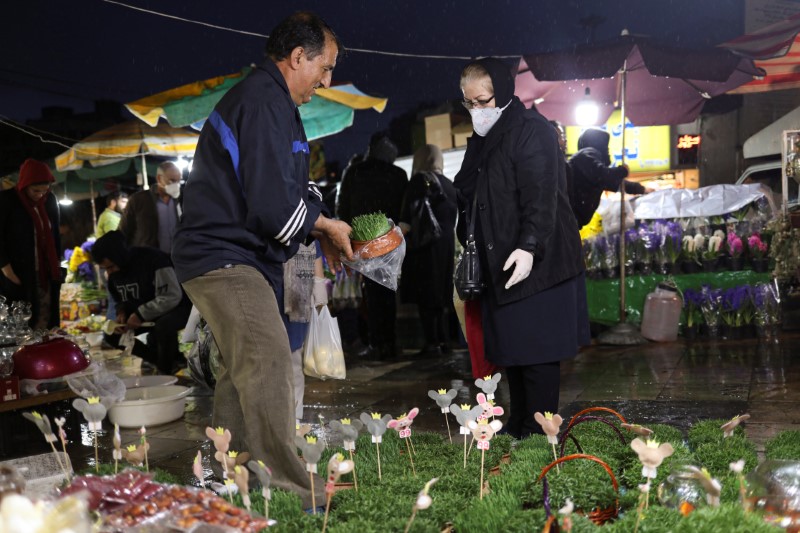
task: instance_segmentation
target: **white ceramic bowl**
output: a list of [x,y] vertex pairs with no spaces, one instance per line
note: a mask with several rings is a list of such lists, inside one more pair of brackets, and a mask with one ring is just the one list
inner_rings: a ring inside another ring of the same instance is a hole
[[122,382],[126,385],[126,389],[130,389],[144,387],[148,387],[172,385],[176,383],[178,380],[177,376],[159,375],[148,375],[144,376],[135,376],[122,378]]
[[149,427],[174,421],[182,417],[185,409],[186,397],[192,392],[191,388],[178,385],[143,387],[130,389],[126,393],[125,400],[112,406],[109,411],[109,419],[112,424],[117,424],[121,427],[130,428]]

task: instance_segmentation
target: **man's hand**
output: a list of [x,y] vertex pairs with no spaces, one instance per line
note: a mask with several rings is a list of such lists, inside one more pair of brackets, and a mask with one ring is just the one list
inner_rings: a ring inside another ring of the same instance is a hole
[[4,276],[17,286],[22,285],[21,281],[15,273],[10,263],[2,267],[2,272]]
[[132,313],[128,318],[126,323],[127,327],[134,330],[142,326],[142,321],[136,313]]
[[505,289],[509,289],[512,286],[522,281],[528,277],[531,271],[534,257],[532,253],[521,249],[515,249],[509,256],[503,268],[503,271],[507,271],[512,265],[516,265],[512,274],[509,280],[505,285]]
[[321,214],[315,224],[314,228],[318,233],[317,237],[319,240],[324,254],[330,268],[337,272],[341,270],[340,254],[344,256],[347,260],[352,260],[352,249],[349,236],[351,229],[349,225],[342,221],[329,219]]

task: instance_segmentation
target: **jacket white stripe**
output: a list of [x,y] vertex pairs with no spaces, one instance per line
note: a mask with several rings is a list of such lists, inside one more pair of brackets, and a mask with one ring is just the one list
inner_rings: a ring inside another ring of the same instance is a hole
[[309,191],[316,195],[321,201],[323,198],[321,192],[316,184],[309,182],[309,186],[308,187]]
[[291,217],[281,231],[275,238],[284,245],[288,245],[290,240],[299,230],[303,226],[307,212],[305,202],[301,199],[296,209]]

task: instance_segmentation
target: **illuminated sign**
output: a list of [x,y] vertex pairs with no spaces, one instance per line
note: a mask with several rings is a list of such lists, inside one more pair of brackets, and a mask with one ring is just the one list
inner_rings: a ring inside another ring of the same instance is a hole
[[683,135],[678,138],[677,149],[691,149],[699,145],[701,139],[700,135]]
[[[670,134],[670,126],[636,127],[628,120],[625,135],[625,161],[631,172],[658,171],[670,169],[670,146],[672,142]],[[610,133],[609,151],[612,161],[612,165],[620,165],[622,158],[622,128],[620,111],[616,110],[610,117],[607,123],[600,128]],[[567,150],[569,154],[577,153],[577,142],[582,132],[586,129],[579,126],[566,126]]]

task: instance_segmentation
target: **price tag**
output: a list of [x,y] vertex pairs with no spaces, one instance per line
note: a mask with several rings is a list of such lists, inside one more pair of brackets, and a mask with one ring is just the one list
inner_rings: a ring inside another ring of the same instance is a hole
[[411,429],[409,428],[408,428],[401,430],[399,433],[399,437],[402,438],[407,438],[411,436]]
[[490,442],[488,441],[478,441],[476,447],[481,450],[488,450],[490,446]]

